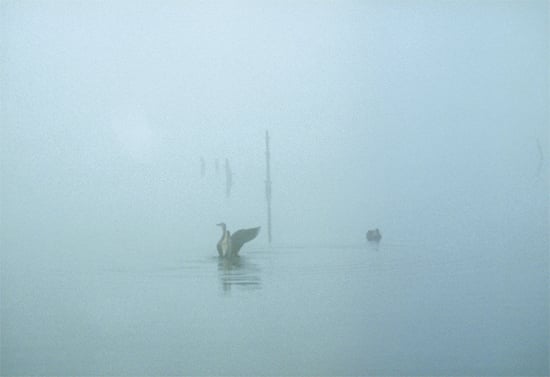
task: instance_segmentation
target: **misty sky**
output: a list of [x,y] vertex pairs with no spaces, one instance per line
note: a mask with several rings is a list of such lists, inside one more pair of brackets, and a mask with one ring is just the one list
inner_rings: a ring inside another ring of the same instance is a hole
[[[406,239],[428,224],[441,233],[485,226],[520,227],[547,226],[548,154],[548,3],[544,1],[489,1],[197,2],[154,2],[2,1],[1,6],[1,171],[2,227],[5,244],[27,241],[60,243],[73,239],[169,242],[209,247],[218,238],[217,222],[226,221],[230,228],[265,225],[264,172],[264,132],[268,128],[272,137],[272,160],[274,239],[280,242],[362,242],[366,229],[377,226]],[[224,200],[223,174],[214,174],[214,159],[231,161],[234,185],[231,200]],[[200,156],[207,160],[206,178],[200,179]],[[543,151],[542,169],[536,141]]]

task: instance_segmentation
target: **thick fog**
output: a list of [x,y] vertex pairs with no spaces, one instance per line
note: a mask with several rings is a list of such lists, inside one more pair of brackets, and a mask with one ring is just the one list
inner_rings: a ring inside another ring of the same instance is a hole
[[[413,234],[428,226],[431,232],[465,231],[506,221],[505,226],[527,228],[540,226],[543,216],[526,216],[523,224],[513,220],[521,211],[546,212],[547,162],[538,167],[548,148],[548,18],[545,2],[487,3],[300,3],[147,3],[17,2],[2,4],[2,106],[2,172],[3,234],[8,240],[20,238],[22,229],[41,241],[75,237],[136,239],[136,234],[151,242],[201,243],[215,223],[264,224],[264,131],[270,129],[272,140],[274,240],[284,242],[352,242],[370,225]],[[223,159],[228,158],[235,174],[231,202],[224,202]],[[205,178],[200,180],[200,156],[207,162]],[[214,174],[215,158],[220,160],[220,176]]]
[[[198,2],[142,2],[1,2],[0,6],[1,178],[1,224],[2,290],[17,295],[19,273],[29,261],[46,265],[56,260],[85,265],[96,253],[115,254],[112,258],[152,258],[164,250],[185,253],[195,249],[214,257],[219,233],[216,223],[226,222],[230,230],[262,225],[257,245],[267,245],[265,131],[270,133],[273,227],[273,246],[357,245],[365,242],[365,230],[380,227],[387,242],[422,242],[433,239],[500,245],[507,239],[522,238],[537,249],[537,276],[545,276],[547,255],[540,255],[540,245],[548,248],[549,76],[548,2],[542,1],[494,2],[490,1]],[[231,196],[225,197],[225,159],[233,170]],[[3,322],[4,348],[16,338],[10,324]],[[547,284],[547,277],[536,280],[537,287]],[[549,332],[547,324],[533,330]],[[1,313],[13,313],[5,303]]]

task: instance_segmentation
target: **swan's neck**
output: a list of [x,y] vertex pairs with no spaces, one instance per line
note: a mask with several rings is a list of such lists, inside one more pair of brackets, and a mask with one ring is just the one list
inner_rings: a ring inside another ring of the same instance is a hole
[[220,240],[218,244],[221,250],[221,254],[222,256],[226,256],[230,254],[231,253],[231,249],[230,234],[226,229],[226,225],[221,225],[222,227],[222,235]]

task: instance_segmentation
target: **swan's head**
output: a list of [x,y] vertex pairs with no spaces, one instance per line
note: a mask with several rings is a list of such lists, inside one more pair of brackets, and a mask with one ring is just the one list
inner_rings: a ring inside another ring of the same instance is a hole
[[222,222],[222,223],[215,224],[218,226],[222,226],[220,227],[224,228],[226,227],[226,224]]

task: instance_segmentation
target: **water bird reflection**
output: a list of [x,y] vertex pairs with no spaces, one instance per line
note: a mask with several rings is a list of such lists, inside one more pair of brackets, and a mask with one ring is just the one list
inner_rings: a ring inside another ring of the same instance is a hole
[[245,289],[260,289],[261,287],[260,268],[255,264],[247,261],[245,257],[235,256],[230,257],[222,257],[218,258],[218,270],[221,284],[224,292],[227,293],[231,290],[232,286],[236,286]]

